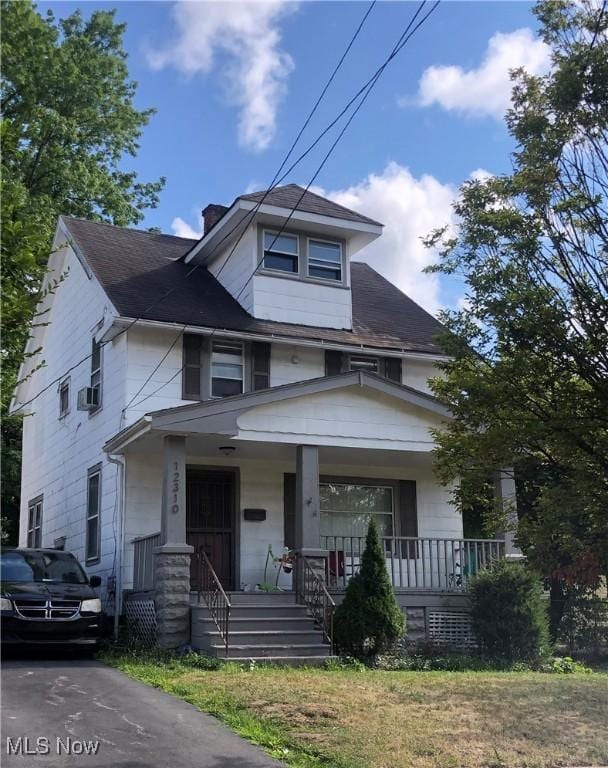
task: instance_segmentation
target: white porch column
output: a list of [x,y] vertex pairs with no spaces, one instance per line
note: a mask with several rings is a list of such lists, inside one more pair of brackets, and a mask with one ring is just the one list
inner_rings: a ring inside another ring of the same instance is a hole
[[158,646],[165,648],[176,648],[191,641],[189,635],[190,560],[193,548],[186,543],[186,456],[185,437],[169,435],[163,438],[163,458],[164,466],[161,517],[161,545],[155,551],[155,598]]
[[516,528],[518,519],[517,513],[516,490],[514,475],[514,470],[511,468],[506,468],[498,471],[495,476],[495,500],[499,511],[505,515],[507,522],[507,531],[499,533],[499,537],[505,540],[505,557],[515,559],[522,556],[521,552],[514,542],[514,529]]
[[[298,558],[298,563],[305,559],[320,579],[325,580],[326,561],[327,553],[321,546],[320,518],[319,469],[318,446],[301,445],[296,448],[296,502],[295,541]],[[302,568],[296,565],[296,589],[300,594],[302,586]]]

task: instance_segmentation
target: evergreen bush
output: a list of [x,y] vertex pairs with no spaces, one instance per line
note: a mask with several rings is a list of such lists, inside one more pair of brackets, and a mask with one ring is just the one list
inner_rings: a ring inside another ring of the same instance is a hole
[[516,662],[534,662],[545,658],[550,652],[547,606],[542,594],[541,583],[538,575],[522,564],[500,560],[478,573],[471,581],[472,625],[482,654],[497,661]]
[[355,657],[362,660],[373,660],[378,654],[387,653],[405,632],[405,616],[396,601],[385,563],[385,556],[380,542],[374,517],[372,515],[368,529],[365,549],[361,558],[361,566],[359,572],[350,579],[343,602],[336,609],[334,624],[334,638],[337,649],[342,654]]

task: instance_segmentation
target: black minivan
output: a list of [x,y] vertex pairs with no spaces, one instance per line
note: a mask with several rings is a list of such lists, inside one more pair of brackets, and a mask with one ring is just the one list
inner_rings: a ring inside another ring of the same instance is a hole
[[71,553],[52,549],[7,548],[0,551],[0,637],[3,645],[42,644],[79,645],[93,649],[99,643],[102,626],[102,607],[100,599],[93,589],[102,583],[98,575],[88,578],[78,561]]

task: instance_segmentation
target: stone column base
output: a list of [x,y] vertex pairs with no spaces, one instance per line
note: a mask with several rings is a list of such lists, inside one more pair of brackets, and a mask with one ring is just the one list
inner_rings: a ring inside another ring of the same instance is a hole
[[295,575],[295,582],[297,595],[301,595],[302,591],[304,568],[301,561],[305,560],[312,570],[324,584],[327,580],[326,574],[328,550],[306,548],[308,549],[302,549],[296,552]]
[[190,642],[190,561],[193,547],[186,545],[174,545],[166,544],[155,549],[155,602],[157,629],[157,645],[164,649],[174,649]]

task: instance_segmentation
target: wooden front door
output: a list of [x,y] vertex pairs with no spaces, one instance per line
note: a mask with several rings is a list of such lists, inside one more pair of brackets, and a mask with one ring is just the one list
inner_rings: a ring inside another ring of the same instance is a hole
[[[207,554],[219,579],[225,589],[234,589],[235,538],[234,533],[235,522],[236,492],[235,474],[229,471],[188,468],[186,490],[187,534],[187,543],[194,547],[195,552],[202,550]],[[196,558],[192,557],[191,579],[194,586],[196,579]]]

